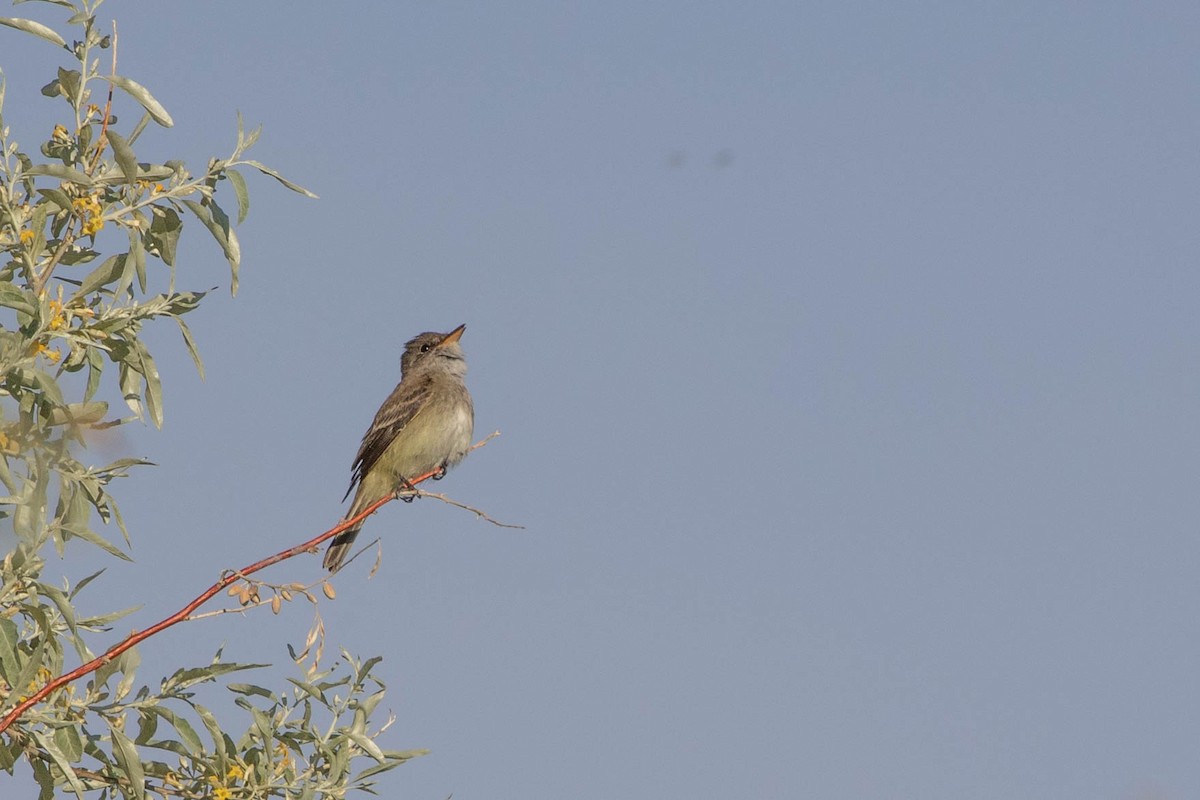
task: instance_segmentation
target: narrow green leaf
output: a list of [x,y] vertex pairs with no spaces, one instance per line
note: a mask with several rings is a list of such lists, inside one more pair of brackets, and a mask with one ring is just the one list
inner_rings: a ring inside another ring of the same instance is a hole
[[251,669],[257,669],[270,666],[266,664],[242,664],[230,662],[222,663],[218,662],[202,667],[196,667],[177,670],[173,675],[164,682],[164,692],[174,693],[200,683],[211,681],[218,677],[235,672]]
[[236,296],[239,286],[240,250],[240,243],[235,230],[228,230],[229,251],[232,255],[229,259],[231,270],[231,295]]
[[[137,171],[137,180],[150,181],[161,181],[169,179],[175,174],[173,170],[163,165],[144,165],[139,163]],[[123,173],[110,172],[94,180],[95,183],[111,186],[126,183],[126,179]]]
[[34,731],[33,737],[37,744],[40,751],[48,754],[61,773],[63,782],[68,784],[78,798],[82,798],[86,789],[72,767],[71,761],[63,752],[54,739],[39,731]]
[[77,727],[72,723],[58,728],[54,734],[54,740],[68,760],[73,763],[81,759],[83,750],[83,744]]
[[34,780],[38,784],[39,788],[38,800],[55,800],[56,790],[56,783],[47,762],[35,759],[31,761]]
[[214,749],[219,757],[225,758],[226,754],[224,739],[224,734],[219,724],[213,714],[206,708],[198,704],[192,703],[192,705],[200,719],[213,741]]
[[0,770],[12,774],[18,756],[22,754],[25,744],[20,737],[15,736],[8,739],[7,745],[3,740],[0,740]]
[[160,715],[156,713],[157,707],[139,709],[139,717],[138,732],[134,739],[135,744],[142,746],[146,745],[157,731],[158,722]]
[[118,279],[124,271],[127,254],[112,255],[104,261],[84,278],[75,294],[76,297],[86,297],[101,288]]
[[145,249],[143,245],[142,239],[138,232],[130,228],[129,231],[129,241],[130,245],[129,256],[133,259],[134,269],[140,290],[144,293],[147,287],[147,282]]
[[259,709],[252,706],[248,706],[254,721],[254,726],[263,741],[271,741],[274,737],[274,727],[269,716]]
[[149,352],[139,339],[134,341],[135,348],[141,363],[141,372],[145,380],[144,398],[150,417],[156,428],[161,429],[163,421],[162,396],[162,390],[160,378],[155,362]]
[[174,318],[179,327],[186,346],[194,362],[200,377],[204,381],[205,375],[203,364],[198,351],[198,348],[186,323],[179,316]]
[[101,353],[101,350],[97,347],[88,347],[85,358],[88,368],[88,375],[83,399],[86,401],[90,400],[95,394],[99,387],[102,375],[104,363]]
[[29,19],[0,17],[0,24],[30,33],[46,40],[61,47],[66,48],[66,42],[59,34],[52,29],[40,23]]
[[180,736],[181,742],[187,749],[189,753],[194,755],[203,752],[203,744],[198,734],[188,720],[183,717],[175,714],[172,720],[172,724]]
[[108,411],[108,405],[104,400],[84,403],[72,403],[60,408],[53,409],[49,416],[48,425],[55,426],[68,424],[75,425],[89,425],[100,421]]
[[119,669],[122,674],[122,678],[118,685],[113,698],[120,701],[129,694],[135,680],[137,667],[140,666],[141,660],[139,652],[136,647],[123,652],[119,658]]
[[66,404],[60,387],[54,377],[39,369],[34,368],[23,371],[34,387],[40,389],[43,395],[43,399],[57,408]]
[[381,690],[368,696],[359,702],[359,707],[365,716],[368,717],[372,714],[379,703],[384,697],[386,693]]
[[238,207],[238,225],[242,224],[247,217],[250,205],[247,186],[244,177],[235,169],[229,169],[226,174],[234,190],[236,196]]
[[[141,609],[142,605],[136,605],[122,609],[77,620],[79,627],[91,630],[106,627],[112,622],[125,617]],[[126,540],[128,543],[128,536]]]
[[19,663],[17,649],[19,634],[16,624],[6,618],[0,618],[0,678],[4,678],[6,682],[11,683],[18,669]]
[[425,749],[404,751],[384,751],[386,762],[375,764],[356,774],[354,779],[356,783],[375,775],[395,768],[413,758],[428,755],[430,751]]
[[118,256],[122,261],[122,272],[112,291],[114,298],[121,299],[126,297],[127,295],[132,296],[132,287],[133,281],[136,275],[136,265],[133,259],[129,258],[128,253],[118,254]]
[[38,583],[38,589],[39,593],[51,599],[51,600],[58,609],[71,632],[77,634],[76,624],[74,612],[71,604],[64,593],[55,586],[42,583]]
[[152,116],[148,113],[144,113],[129,135],[128,140],[131,145],[135,143],[148,125],[152,118]]
[[114,545],[88,528],[78,527],[69,527],[63,524],[63,530],[68,532],[73,536],[81,539],[103,550],[111,555],[126,561],[132,562],[132,558],[123,552]]
[[56,163],[36,164],[25,170],[23,175],[30,176],[39,176],[43,175],[89,187],[94,184],[93,179],[85,173],[72,167]]
[[303,692],[323,704],[327,706],[328,702],[321,691],[313,685],[293,678],[286,679]]
[[285,178],[275,170],[255,160],[248,160],[241,163],[246,164],[275,179],[287,188],[293,191],[304,195],[313,199],[319,199],[318,195],[299,185]]
[[136,365],[129,360],[123,360],[118,365],[118,382],[124,399],[132,411],[137,415],[139,419],[143,417],[143,406],[141,398],[141,393],[143,381],[142,376],[136,371]]
[[136,746],[127,736],[110,721],[109,725],[113,754],[119,766],[123,771],[128,780],[127,784],[123,782],[123,792],[137,800],[142,800],[146,797],[145,788],[145,779],[142,762]]
[[57,70],[57,76],[58,82],[61,88],[61,92],[73,105],[81,87],[82,73],[77,70],[69,70],[60,66]]
[[373,656],[361,665],[356,674],[355,683],[362,684],[369,675],[371,670],[375,666],[383,660],[382,656]]
[[0,306],[10,307],[22,313],[32,315],[37,307],[32,294],[21,289],[17,286],[8,282],[0,282]]
[[241,683],[230,683],[225,687],[230,691],[238,694],[250,696],[261,696],[269,699],[277,703],[278,701],[275,695],[264,687],[251,684]]
[[382,751],[377,744],[364,734],[353,732],[347,732],[346,735],[368,754],[378,762],[385,762],[385,757]]
[[73,589],[71,589],[68,596],[73,599],[91,582],[105,572],[106,568],[102,568],[86,576],[77,582]]
[[218,217],[214,215],[214,209],[219,210],[214,204],[204,205],[194,201],[185,199],[181,201],[210,232],[222,249],[231,267],[233,278],[231,290],[236,296],[237,282],[237,272],[240,261],[240,247],[233,232],[228,226],[228,221],[222,211]]
[[144,86],[130,79],[120,76],[101,76],[100,77],[110,82],[127,93],[140,103],[156,122],[164,127],[173,127],[173,120],[166,110],[152,95]]
[[113,151],[115,159],[128,183],[133,185],[138,179],[138,166],[135,154],[128,142],[120,135],[110,129],[106,134]]
[[49,200],[61,210],[69,212],[72,208],[72,204],[68,195],[60,189],[54,188],[37,188],[38,194]]
[[146,235],[146,246],[149,251],[159,257],[169,266],[174,266],[177,243],[182,229],[182,221],[178,213],[171,207],[153,205],[151,209],[153,219],[149,230]]

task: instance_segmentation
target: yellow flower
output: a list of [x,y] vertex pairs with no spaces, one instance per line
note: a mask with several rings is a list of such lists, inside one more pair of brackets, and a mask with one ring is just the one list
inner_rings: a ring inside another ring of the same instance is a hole
[[286,745],[281,742],[274,748],[275,755],[279,759],[275,765],[274,770],[276,774],[288,769],[292,766],[292,760]]
[[35,232],[31,229],[22,229],[19,234],[19,238],[22,244],[29,244],[35,237]]
[[51,316],[48,326],[50,330],[61,330],[67,327],[67,319],[64,310],[63,302],[60,300],[51,300],[49,304]]
[[65,140],[69,139],[69,133],[65,126],[58,124],[53,129],[52,137],[57,140]]
[[26,690],[28,692],[33,692],[46,683],[53,677],[53,673],[46,666],[41,666],[37,671],[36,675],[29,683]]
[[18,696],[18,702],[23,702],[43,685],[49,682],[54,675],[47,667],[43,666],[37,670],[35,676],[29,681],[25,691],[29,694]]
[[212,796],[213,800],[229,800],[232,796],[232,792],[228,787],[224,786],[218,778],[214,776],[208,776],[207,781],[214,789]]
[[238,780],[242,780],[245,776],[245,770],[239,764],[234,764],[229,767],[226,776],[227,779]]
[[58,349],[52,349],[47,347],[45,343],[39,341],[34,343],[29,349],[28,355],[32,357],[42,356],[53,363],[57,363],[61,359],[62,355]]
[[81,230],[81,234],[90,236],[95,234],[105,226],[101,216],[102,209],[98,197],[98,192],[74,199],[72,203],[73,209],[77,217],[84,221]]

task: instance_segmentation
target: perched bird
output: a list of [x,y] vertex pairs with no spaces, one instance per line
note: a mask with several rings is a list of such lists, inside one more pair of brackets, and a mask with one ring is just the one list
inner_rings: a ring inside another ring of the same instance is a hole
[[[363,438],[352,468],[352,479],[346,497],[354,490],[354,498],[346,519],[352,518],[377,501],[399,489],[413,488],[408,481],[436,470],[441,474],[463,459],[470,446],[473,432],[473,402],[464,382],[467,365],[459,342],[466,325],[461,325],[448,334],[428,332],[420,334],[407,343],[401,359],[401,380],[379,409]],[[335,536],[324,557],[324,567],[332,571],[341,567],[362,523]]]

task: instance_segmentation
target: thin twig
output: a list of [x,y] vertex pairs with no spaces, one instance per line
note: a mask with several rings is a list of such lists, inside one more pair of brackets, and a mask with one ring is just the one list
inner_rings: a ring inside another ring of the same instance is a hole
[[[110,118],[113,95],[113,84],[110,80],[102,128],[96,144],[96,151],[92,162],[87,171],[88,175],[92,175],[98,163],[107,142],[106,136]],[[116,21],[113,19],[112,50],[112,63],[111,72],[114,79],[117,74],[117,30]]]
[[525,529],[525,526],[514,524],[505,523],[497,520],[481,510],[452,499],[446,495],[441,493],[436,493],[423,490],[417,490],[414,496],[423,497],[428,497],[436,499],[453,506],[473,513],[480,518],[499,527],[511,529]]
[[[99,656],[53,679],[16,706],[0,720],[0,733],[6,730],[29,709],[60,688],[98,669],[138,644],[162,631],[188,619],[195,610],[226,588],[249,575],[302,553],[313,551],[322,543],[363,521],[384,505],[396,498],[396,494],[389,494],[369,506],[356,516],[345,519],[321,534],[307,541],[260,560],[238,570],[227,570],[221,578],[176,612],[143,630],[133,632]],[[409,481],[414,486],[431,478],[441,470],[434,470]],[[477,449],[499,435],[498,430],[473,446],[471,450]]]

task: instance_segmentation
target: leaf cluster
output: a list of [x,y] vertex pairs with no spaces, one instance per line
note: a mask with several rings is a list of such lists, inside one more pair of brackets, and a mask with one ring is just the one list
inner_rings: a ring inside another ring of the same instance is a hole
[[[104,570],[76,580],[50,581],[43,576],[50,547],[61,557],[77,541],[128,561],[125,549],[103,532],[115,526],[127,547],[130,536],[110,488],[147,460],[126,457],[94,465],[87,446],[109,428],[141,420],[160,428],[165,420],[160,373],[142,335],[146,324],[163,318],[175,324],[200,375],[204,366],[184,316],[199,308],[207,292],[177,288],[178,245],[185,226],[199,223],[229,264],[232,292],[237,293],[242,254],[235,228],[250,210],[244,170],[266,174],[294,192],[315,196],[247,154],[261,132],[244,128],[239,114],[233,152],[193,174],[181,160],[141,161],[136,152],[146,131],[172,127],[172,116],[144,85],[117,72],[116,34],[102,31],[95,12],[102,0],[41,0],[69,11],[69,37],[34,19],[0,17],[0,53],[6,37],[31,35],[66,51],[66,63],[40,91],[63,108],[62,120],[33,151],[22,148],[3,119],[6,84],[0,75],[0,519],[10,521],[16,544],[0,561],[0,717],[56,677],[95,657],[90,643],[133,609],[88,614],[79,596]],[[95,673],[51,693],[0,733],[0,770],[30,769],[45,799],[65,790],[79,797],[340,797],[352,789],[370,789],[371,777],[419,753],[382,750],[369,723],[385,691],[372,672],[378,658],[360,662],[346,654],[329,671],[318,671],[319,646],[306,671],[282,693],[250,683],[228,684],[228,695],[248,722],[244,731],[232,734],[197,694],[197,687],[258,666],[223,661],[220,651],[209,665],[179,669],[152,690],[135,679],[140,660],[135,647],[105,662]],[[307,648],[294,660],[304,663],[316,637],[311,631]],[[120,109],[130,109],[132,125],[117,118]],[[232,195],[232,216],[222,205]]]

